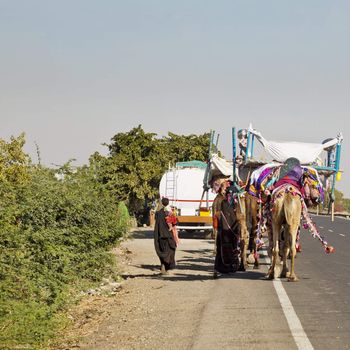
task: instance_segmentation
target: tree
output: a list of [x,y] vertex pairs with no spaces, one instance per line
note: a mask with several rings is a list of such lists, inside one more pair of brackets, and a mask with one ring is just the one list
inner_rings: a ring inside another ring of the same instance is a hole
[[1,139],[0,146],[0,317],[0,347],[5,349],[24,348],[41,348],[67,324],[63,311],[78,296],[80,291],[100,281],[103,276],[115,276],[114,255],[109,251],[127,230],[129,223],[127,210],[117,203],[106,188],[96,180],[95,168],[87,166],[73,170],[69,161],[58,170],[63,176],[59,181],[56,177],[57,171],[40,166],[30,165],[30,158],[23,152],[24,134],[7,143]]
[[174,163],[182,161],[195,160],[206,161],[208,157],[209,139],[210,134],[206,133],[198,136],[192,134],[187,136],[181,135],[177,135],[173,133],[169,132],[167,137],[164,142],[169,145],[169,149],[171,149],[171,153],[169,155],[172,159]]
[[109,149],[109,156],[105,158],[96,153],[89,159],[95,169],[99,180],[106,185],[115,197],[117,201],[125,201],[130,211],[135,213],[145,206],[144,204],[152,200],[157,194],[157,184],[163,171],[166,166],[166,161],[165,150],[162,146],[160,140],[155,138],[156,134],[152,133],[145,133],[141,126],[139,126],[126,133],[118,133],[112,139],[112,144],[106,145]]
[[9,183],[18,184],[26,182],[29,178],[29,171],[30,159],[28,155],[23,151],[23,147],[25,143],[25,137],[24,132],[17,137],[11,136],[9,143],[0,138],[0,181]]
[[113,194],[117,201],[125,201],[130,212],[134,213],[138,217],[148,210],[151,204],[158,195],[159,182],[163,174],[170,164],[175,165],[176,162],[194,160],[206,160],[209,143],[209,134],[184,136],[174,134],[169,132],[168,137],[158,138],[156,133],[147,133],[143,130],[141,125],[140,125],[125,133],[117,133],[111,140],[111,144],[105,144],[109,150],[109,155],[104,157],[97,153],[90,157],[90,163],[95,170],[98,180],[104,184]]

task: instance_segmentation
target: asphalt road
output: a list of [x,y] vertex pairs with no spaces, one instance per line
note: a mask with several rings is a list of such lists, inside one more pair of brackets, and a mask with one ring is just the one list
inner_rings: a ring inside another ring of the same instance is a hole
[[[202,316],[202,320],[198,329],[194,349],[226,348],[266,348],[291,349],[299,347],[299,349],[350,349],[350,264],[349,260],[350,238],[350,220],[336,217],[333,223],[329,217],[319,216],[312,216],[314,221],[323,237],[335,248],[335,252],[331,254],[326,254],[319,240],[315,238],[306,230],[302,229],[301,236],[302,252],[297,254],[296,272],[301,281],[294,283],[281,279],[282,285],[292,305],[285,307],[287,314],[292,308],[299,325],[293,330],[294,319],[287,321],[281,309],[282,307],[276,294],[277,290],[270,281],[266,281],[263,276],[266,271],[268,265],[262,264],[260,271],[251,270],[218,280]],[[299,328],[300,324],[304,334],[304,338],[297,346]],[[213,319],[223,327],[212,327],[211,319]],[[228,325],[232,325],[232,332],[227,331]]]
[[182,234],[180,246],[176,253],[177,267],[172,273],[166,276],[159,276],[159,262],[154,251],[152,231],[142,230],[134,232],[132,240],[126,242],[122,245],[128,249],[129,262],[124,265],[126,282],[120,295],[116,296],[108,311],[110,315],[79,347],[84,350],[127,349],[186,349],[190,350],[233,349],[267,350],[272,349],[284,350],[295,349],[350,349],[350,265],[347,258],[350,247],[350,220],[338,218],[332,223],[328,217],[313,217],[322,234],[335,249],[335,253],[326,255],[320,242],[304,229],[301,234],[302,252],[297,255],[296,272],[301,281],[293,283],[284,279],[272,281],[266,279],[265,275],[269,265],[267,261],[262,262],[260,270],[254,270],[251,265],[246,272],[240,272],[213,280],[213,241]]
[[315,349],[350,349],[350,264],[349,260],[350,240],[350,220],[337,218],[332,223],[329,217],[314,216],[312,217],[320,232],[336,250],[333,254],[325,254],[319,241],[304,229],[301,234],[302,252],[297,255],[296,266],[296,272],[300,279],[299,283],[282,282],[284,287],[297,314],[304,330]]

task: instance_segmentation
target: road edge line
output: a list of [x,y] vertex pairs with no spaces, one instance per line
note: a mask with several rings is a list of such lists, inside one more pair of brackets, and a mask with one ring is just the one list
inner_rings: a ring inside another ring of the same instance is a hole
[[[314,348],[306,334],[296,313],[286,291],[283,286],[282,282],[279,278],[273,280],[273,285],[279,300],[281,306],[288,324],[290,330],[298,349],[303,350],[314,350]],[[272,264],[266,251],[266,250],[261,252],[264,259],[268,264]]]
[[273,284],[275,289],[288,324],[293,337],[297,346],[301,350],[312,350],[314,349],[302,326],[300,321],[285,290],[280,279],[274,279]]

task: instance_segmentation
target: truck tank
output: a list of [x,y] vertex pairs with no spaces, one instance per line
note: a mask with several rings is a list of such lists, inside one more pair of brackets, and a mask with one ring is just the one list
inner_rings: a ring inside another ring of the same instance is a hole
[[167,197],[170,205],[176,208],[179,224],[178,229],[189,229],[212,230],[212,219],[210,210],[214,199],[216,195],[210,191],[204,194],[203,199],[203,182],[206,166],[204,162],[193,161],[187,162],[177,163],[175,167],[168,170],[162,176],[159,187],[160,198]]

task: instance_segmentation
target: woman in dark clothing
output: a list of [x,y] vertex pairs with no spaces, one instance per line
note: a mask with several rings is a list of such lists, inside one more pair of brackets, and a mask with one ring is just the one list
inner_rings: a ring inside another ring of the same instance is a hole
[[158,256],[160,260],[161,266],[161,273],[167,273],[167,271],[175,268],[175,259],[176,243],[166,221],[166,214],[163,208],[169,204],[169,200],[166,198],[162,198],[162,203],[164,207],[156,212],[155,217],[154,240],[155,249]]
[[226,197],[221,203],[221,208],[220,215],[217,238],[216,245],[217,243],[214,271],[214,278],[217,278],[218,273],[229,273],[236,272],[239,266],[239,252],[238,248],[239,240],[239,226],[234,209],[229,203]]

